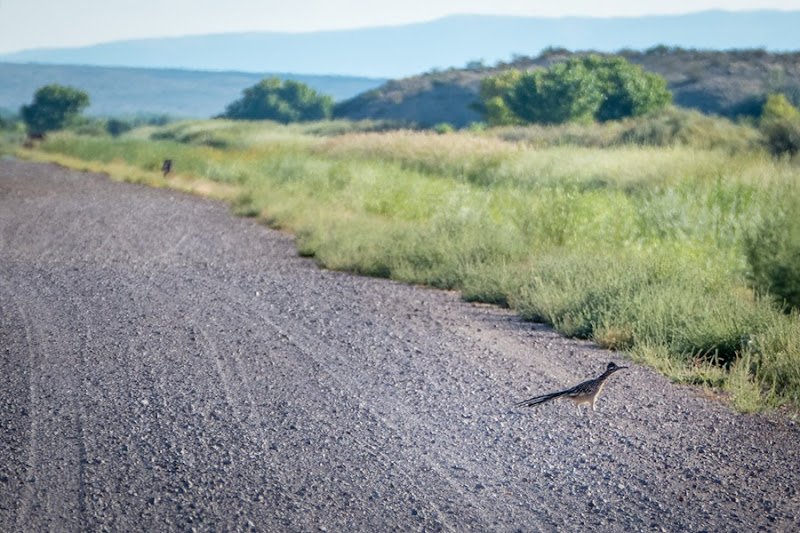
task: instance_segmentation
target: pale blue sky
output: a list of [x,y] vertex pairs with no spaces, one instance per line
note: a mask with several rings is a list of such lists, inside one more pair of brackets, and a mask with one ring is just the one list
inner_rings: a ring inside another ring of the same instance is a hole
[[198,34],[251,31],[299,32],[401,24],[431,20],[453,14],[491,14],[551,17],[572,16],[635,16],[647,14],[679,14],[714,9],[737,11],[761,9],[800,10],[800,0],[679,0],[651,2],[644,0],[562,0],[537,2],[528,0],[310,0],[0,0],[0,53],[36,48],[81,46],[118,40]]

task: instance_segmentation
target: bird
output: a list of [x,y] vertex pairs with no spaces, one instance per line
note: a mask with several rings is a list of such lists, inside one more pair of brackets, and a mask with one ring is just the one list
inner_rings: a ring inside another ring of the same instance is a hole
[[580,411],[580,405],[584,403],[590,404],[593,412],[595,409],[595,402],[606,381],[613,373],[629,367],[619,366],[613,362],[609,362],[606,369],[599,377],[585,381],[573,387],[560,391],[533,397],[517,403],[516,406],[532,407],[561,397],[565,397],[573,401]]

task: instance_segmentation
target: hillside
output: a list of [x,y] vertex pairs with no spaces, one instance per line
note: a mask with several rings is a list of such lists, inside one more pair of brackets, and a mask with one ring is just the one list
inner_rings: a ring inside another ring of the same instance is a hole
[[[90,94],[92,104],[86,114],[97,116],[114,116],[144,114],[164,114],[177,117],[204,118],[220,114],[226,105],[240,97],[243,90],[269,74],[238,72],[207,72],[172,69],[146,69],[0,63],[0,114],[16,113],[21,105],[30,102],[36,89],[50,82],[82,88]],[[483,118],[472,107],[479,99],[478,94],[481,78],[509,68],[526,69],[544,68],[556,62],[589,52],[571,52],[561,49],[550,49],[535,57],[520,57],[488,67],[475,63],[472,68],[437,71],[395,80],[340,76],[277,75],[303,82],[337,100],[336,117],[355,119],[387,119],[427,126],[445,122],[460,127]],[[620,53],[630,61],[667,78],[676,105],[712,113],[731,116],[756,112],[765,94],[772,92],[786,92],[795,103],[800,103],[800,53],[770,53],[763,50],[697,51],[661,46],[642,52],[624,50]]]
[[4,62],[192,69],[196,70],[350,75],[372,77],[401,78],[432,70],[462,66],[475,59],[491,65],[518,55],[536,55],[548,47],[613,52],[625,48],[644,50],[660,44],[690,48],[723,50],[728,49],[763,48],[774,52],[798,49],[797,29],[800,25],[800,12],[764,11],[744,12],[708,11],[683,15],[603,18],[568,17],[558,18],[461,15],[417,24],[348,30],[299,33],[281,33],[261,32],[202,35],[112,42],[77,48],[26,50],[0,56]]
[[[765,95],[771,92],[786,92],[796,103],[800,98],[800,52],[786,53],[770,53],[763,50],[701,51],[659,46],[642,53],[625,49],[619,53],[630,61],[665,77],[674,96],[674,103],[679,106],[732,117],[757,113]],[[492,67],[481,67],[434,72],[399,80],[392,81],[337,105],[336,114],[340,118],[361,119],[365,118],[397,120],[426,126],[441,123],[462,127],[483,117],[471,107],[479,100],[478,90],[482,78],[510,68],[529,70],[544,68],[577,55],[585,55],[592,52],[571,52],[561,49],[550,49],[536,57],[519,57],[510,63],[502,63]]]
[[144,114],[163,114],[177,117],[206,118],[222,113],[227,105],[240,97],[243,90],[257,83],[261,78],[272,75],[300,81],[338,100],[346,99],[380,85],[386,79],[342,76],[322,76],[235,72],[208,72],[173,69],[146,69],[85,66],[0,63],[0,110],[16,113],[23,104],[30,103],[37,88],[52,83],[76,87],[89,92],[91,102],[86,114],[97,116],[114,116]]

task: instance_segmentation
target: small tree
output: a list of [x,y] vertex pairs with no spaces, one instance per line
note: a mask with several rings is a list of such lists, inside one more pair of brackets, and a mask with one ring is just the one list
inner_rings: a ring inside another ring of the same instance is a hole
[[261,80],[258,84],[244,90],[242,98],[228,105],[225,112],[222,116],[226,118],[249,120],[273,120],[284,123],[303,121],[323,120],[331,117],[333,106],[333,100],[330,96],[322,95],[305,84],[291,80],[281,81],[277,76]]
[[113,118],[108,120],[106,124],[106,129],[108,133],[115,137],[120,135],[133,129],[133,124],[129,121],[123,120],[121,119]]
[[559,63],[546,70],[540,70],[523,74],[507,101],[508,106],[518,117],[527,122],[551,124],[571,121],[586,122],[591,120],[603,97],[598,85],[598,78],[579,60],[571,60],[564,63]]
[[56,84],[52,84],[39,88],[36,92],[32,103],[21,107],[20,113],[30,135],[43,135],[45,132],[62,129],[79,116],[82,111],[89,105],[89,95],[81,90]]
[[482,84],[483,111],[489,124],[528,122],[551,124],[555,123],[617,120],[625,117],[642,115],[665,107],[671,102],[672,96],[668,90],[666,80],[660,76],[650,73],[620,57],[587,56],[556,64],[546,70],[539,70],[522,74],[502,74],[487,78]]
[[765,103],[763,104],[761,118],[763,120],[777,119],[800,120],[800,111],[790,103],[784,94],[769,94],[766,99]]
[[502,72],[498,75],[485,77],[481,82],[479,93],[483,105],[478,107],[484,115],[486,123],[490,126],[497,126],[519,124],[521,121],[509,107],[507,103],[510,99],[513,92],[522,75],[519,70],[511,69]]
[[672,102],[672,94],[667,88],[667,82],[662,76],[644,71],[640,66],[634,65],[620,57],[602,58],[595,56],[582,59],[587,69],[597,74],[603,97],[598,109],[594,112],[594,118],[599,121],[619,120],[623,118],[640,116],[664,108]]

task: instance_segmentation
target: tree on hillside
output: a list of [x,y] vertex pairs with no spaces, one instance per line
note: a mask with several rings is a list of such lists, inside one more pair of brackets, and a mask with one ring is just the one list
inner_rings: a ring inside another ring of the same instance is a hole
[[508,107],[525,122],[551,124],[571,121],[580,122],[590,121],[600,104],[603,96],[595,73],[591,71],[579,60],[572,60],[556,64],[548,69],[524,73],[512,92],[508,96]]
[[761,121],[775,119],[800,120],[800,111],[792,105],[784,94],[768,94],[762,108]]
[[644,71],[640,66],[632,64],[620,57],[601,58],[597,55],[581,59],[585,66],[597,76],[603,96],[599,107],[594,114],[594,118],[601,122],[639,116],[664,108],[672,102],[672,94],[667,88],[667,82],[662,76]]
[[497,126],[518,124],[522,121],[508,106],[510,95],[519,81],[522,75],[519,70],[509,69],[495,76],[486,76],[481,82],[479,93],[482,103],[474,107],[477,111],[483,113],[486,123],[490,126]]
[[20,113],[30,135],[43,135],[45,132],[62,129],[79,116],[82,111],[89,105],[89,95],[81,90],[56,84],[40,87],[36,92],[32,103],[21,107]]
[[222,117],[226,118],[248,120],[272,120],[284,123],[303,121],[323,120],[331,117],[333,106],[333,98],[320,93],[303,83],[290,80],[282,81],[276,77],[270,77],[262,80],[254,86],[244,90],[242,98],[228,105]]
[[[498,115],[507,123],[512,123],[515,117],[518,121],[549,124],[568,122],[580,122],[617,120],[625,117],[642,115],[662,108],[671,103],[672,95],[667,89],[666,81],[660,76],[650,73],[620,57],[587,56],[558,63],[547,69],[511,75],[505,72],[485,79],[481,86],[486,120],[492,125]],[[504,110],[508,110],[510,117],[502,115]]]
[[760,121],[760,130],[764,136],[767,147],[773,155],[780,156],[787,154],[792,157],[800,151],[800,110],[794,107],[783,94],[769,94],[762,110]]

